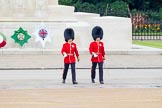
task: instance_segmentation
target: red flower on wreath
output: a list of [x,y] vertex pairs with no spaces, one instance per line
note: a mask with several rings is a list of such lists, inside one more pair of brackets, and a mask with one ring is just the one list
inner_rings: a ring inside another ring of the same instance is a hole
[[4,34],[0,33],[0,48],[4,47],[6,44],[6,38]]

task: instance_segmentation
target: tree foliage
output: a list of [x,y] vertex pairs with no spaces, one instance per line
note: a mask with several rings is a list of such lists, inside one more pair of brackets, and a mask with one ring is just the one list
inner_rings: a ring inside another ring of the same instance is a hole
[[129,8],[132,13],[135,10],[139,11],[152,12],[151,15],[148,16],[153,17],[156,19],[162,19],[161,16],[162,0],[59,0],[59,4],[64,5],[76,6],[75,7],[75,11],[89,12],[94,13],[99,13],[101,15],[108,15],[123,16],[125,17],[129,15],[128,10]]

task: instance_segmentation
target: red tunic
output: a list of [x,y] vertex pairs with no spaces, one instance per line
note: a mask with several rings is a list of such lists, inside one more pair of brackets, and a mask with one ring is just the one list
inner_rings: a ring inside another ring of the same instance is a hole
[[76,59],[75,61],[75,54],[78,58],[79,54],[75,43],[68,44],[70,43],[66,42],[65,44],[64,42],[61,52],[63,55],[64,51],[67,55],[64,59],[64,63],[75,63]]
[[91,61],[94,62],[103,62],[104,59],[103,58],[105,55],[104,45],[103,42],[96,43],[98,42],[94,41],[95,42],[91,42],[89,47],[89,51],[91,55],[92,53],[93,52],[99,56],[96,57],[92,56]]

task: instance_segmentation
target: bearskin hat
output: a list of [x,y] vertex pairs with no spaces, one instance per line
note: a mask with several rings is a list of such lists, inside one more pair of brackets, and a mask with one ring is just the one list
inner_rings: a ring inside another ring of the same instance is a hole
[[101,27],[97,26],[93,28],[92,32],[92,36],[95,41],[97,39],[95,38],[100,38],[102,41],[103,35],[103,29]]
[[66,42],[70,39],[74,40],[74,30],[72,28],[68,28],[66,29],[65,29],[64,33],[64,37]]

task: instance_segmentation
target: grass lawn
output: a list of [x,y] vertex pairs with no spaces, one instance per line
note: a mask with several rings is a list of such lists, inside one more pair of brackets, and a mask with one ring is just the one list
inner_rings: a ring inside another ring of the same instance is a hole
[[156,48],[158,48],[162,49],[162,40],[160,41],[161,40],[157,40],[155,41],[156,40],[151,41],[153,40],[149,40],[145,41],[147,40],[143,41],[137,40],[133,40],[133,44],[135,44],[145,46]]

